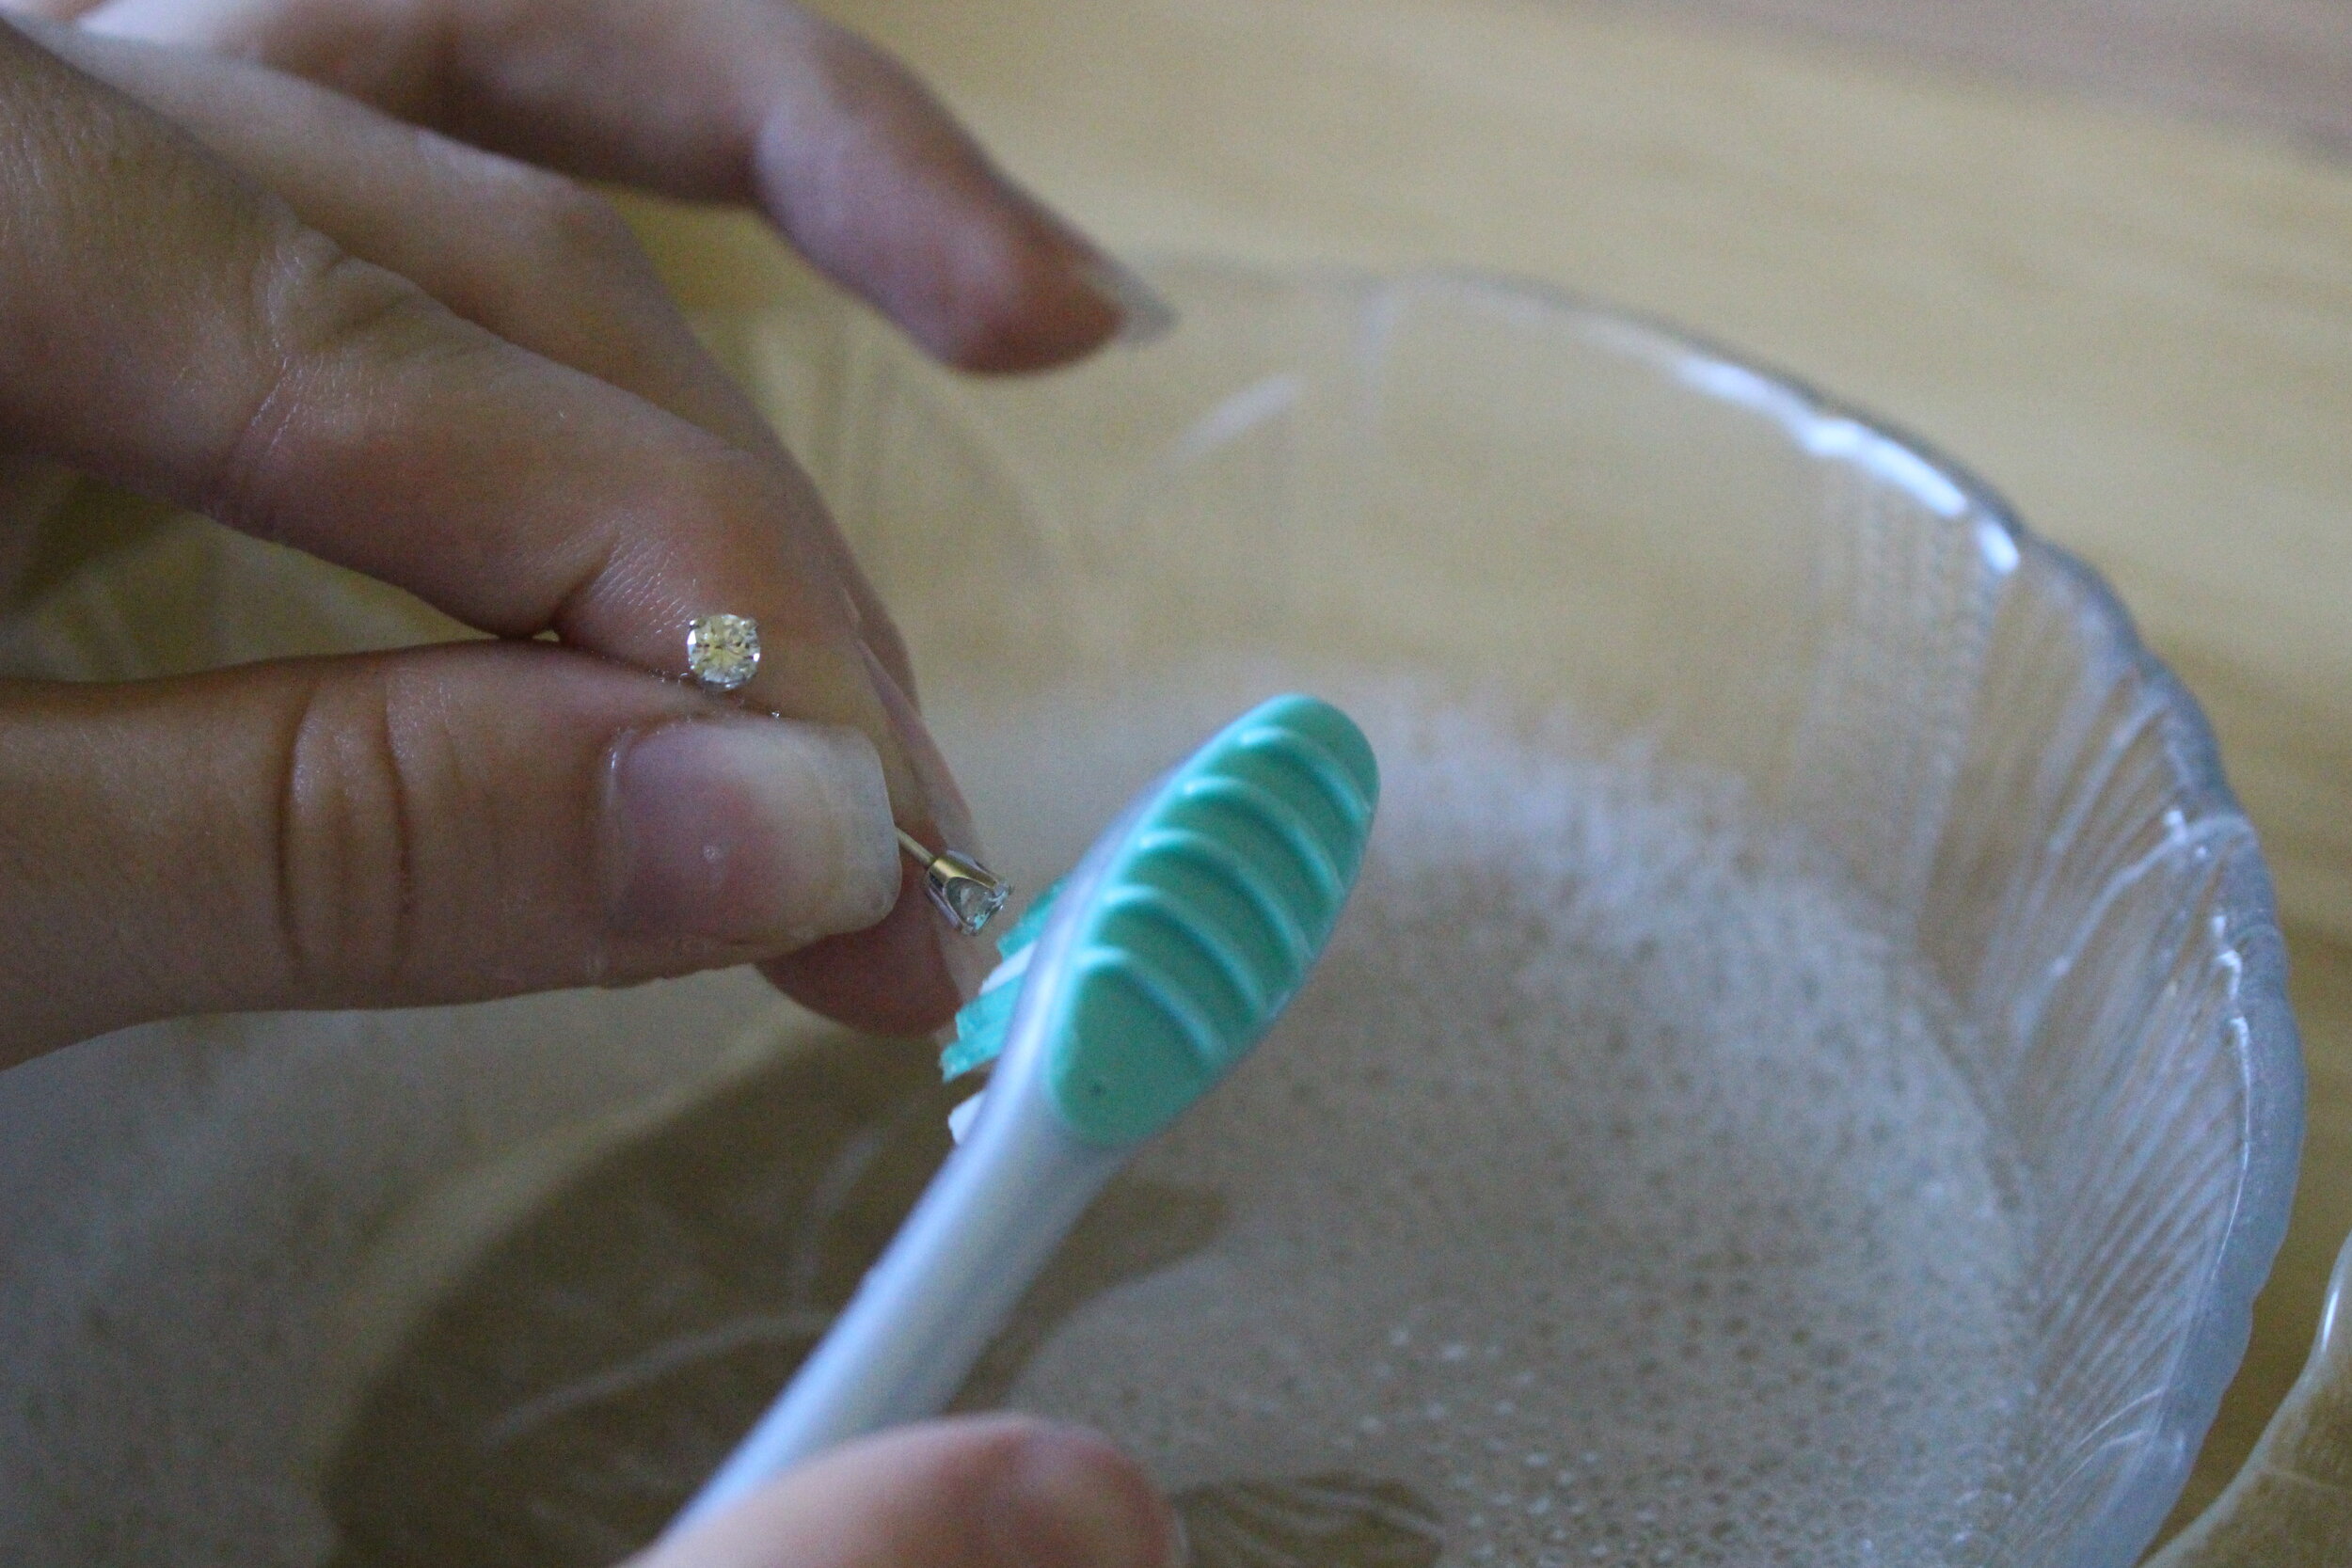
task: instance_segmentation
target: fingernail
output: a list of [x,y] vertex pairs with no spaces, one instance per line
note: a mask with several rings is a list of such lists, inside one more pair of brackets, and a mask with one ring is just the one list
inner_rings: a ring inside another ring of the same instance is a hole
[[[860,642],[869,679],[899,743],[937,842],[927,845],[933,849],[953,848],[980,859],[982,851],[969,808],[918,712],[873,652]],[[972,999],[994,965],[993,952],[932,912],[932,929],[944,967],[962,1002]],[[920,839],[926,831],[918,824],[914,830]]]
[[993,1521],[1000,1560],[1027,1568],[1177,1568],[1182,1561],[1182,1538],[1172,1511],[1136,1466],[1102,1438],[1082,1431],[1049,1428],[1027,1439],[998,1497]]
[[1096,251],[1083,273],[1088,285],[1118,310],[1121,324],[1110,341],[1121,347],[1142,347],[1165,338],[1178,325],[1179,317],[1173,307],[1129,266],[1105,253]]
[[624,739],[613,757],[609,812],[613,855],[612,914],[616,927],[632,935],[707,940],[747,945],[792,946],[874,925],[891,910],[900,880],[888,798],[878,754],[869,738],[851,728],[763,718],[729,717],[674,722]]
[[870,648],[858,643],[871,685],[894,731],[898,735],[925,810],[944,838],[934,848],[951,847],[975,855],[980,852],[969,808],[917,710]]

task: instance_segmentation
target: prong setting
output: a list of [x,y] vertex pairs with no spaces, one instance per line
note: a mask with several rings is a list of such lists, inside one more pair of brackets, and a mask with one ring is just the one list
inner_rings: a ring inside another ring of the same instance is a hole
[[1005,905],[1013,887],[966,854],[951,849],[932,851],[902,829],[898,832],[901,847],[924,868],[926,887],[935,908],[949,924],[967,936],[978,936]]

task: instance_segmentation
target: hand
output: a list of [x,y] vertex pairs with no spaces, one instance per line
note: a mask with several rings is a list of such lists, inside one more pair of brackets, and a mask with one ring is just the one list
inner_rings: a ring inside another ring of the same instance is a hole
[[[0,685],[0,1062],[123,1023],[191,1010],[436,1003],[757,961],[794,996],[864,1027],[914,1032],[952,1009],[959,953],[891,847],[889,816],[930,843],[969,842],[961,803],[914,708],[903,647],[806,483],[749,406],[700,353],[612,212],[560,176],[405,125],[352,98],[252,64],[34,21],[0,29],[0,450],[63,461],[395,583],[502,641],[264,666],[127,687]],[[835,31],[784,7],[613,7],[649,35],[628,51],[516,9],[482,39],[415,20],[338,34],[349,85],[389,100],[413,92],[481,136],[577,169],[632,175],[692,195],[758,194],[812,254],[958,362],[989,369],[1044,365],[1099,344],[1123,319],[1103,259],[1004,182],[905,75]],[[756,617],[766,658],[739,705],[677,683],[687,625],[717,610]],[[246,19],[270,39],[317,39],[325,8],[203,11],[147,5],[90,12],[91,28]]]
[[460,142],[581,178],[620,182],[681,198],[757,205],[821,271],[878,307],[934,355],[971,371],[1045,369],[1088,352],[1122,325],[1140,336],[1165,324],[1165,309],[1129,275],[1011,184],[903,68],[839,27],[784,0],[0,0],[0,9],[76,22],[87,32],[214,52],[299,76]]
[[1175,1516],[1138,1469],[1096,1434],[1019,1417],[988,1417],[926,1423],[850,1444],[807,1464],[695,1528],[632,1560],[627,1568],[1179,1568],[1185,1556]]

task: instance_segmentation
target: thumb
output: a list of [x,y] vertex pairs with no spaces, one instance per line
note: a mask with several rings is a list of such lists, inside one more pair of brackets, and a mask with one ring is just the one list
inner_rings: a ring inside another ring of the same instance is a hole
[[795,1469],[738,1505],[635,1559],[627,1568],[1175,1568],[1184,1556],[1175,1515],[1135,1464],[1095,1433],[1020,1416],[992,1416],[923,1423],[851,1443]]
[[690,688],[548,643],[481,641],[377,656],[249,666],[191,678],[112,686],[0,683],[0,1066],[45,1048],[153,1017],[267,1007],[385,1006],[477,999],[562,986],[624,982],[775,957],[824,936],[870,927],[889,911],[901,880],[882,772],[873,744],[857,730],[744,713]]

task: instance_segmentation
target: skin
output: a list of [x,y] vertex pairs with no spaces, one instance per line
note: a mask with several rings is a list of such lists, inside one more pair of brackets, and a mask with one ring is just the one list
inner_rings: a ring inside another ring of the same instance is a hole
[[[0,690],[0,793],[32,814],[0,837],[0,927],[29,962],[0,972],[0,1048],[13,1057],[133,1022],[196,1009],[400,1005],[645,978],[755,959],[791,995],[850,1023],[902,1034],[936,1026],[980,959],[943,935],[908,863],[898,905],[880,926],[786,953],[734,942],[651,946],[606,928],[582,821],[514,813],[494,858],[545,891],[526,919],[466,879],[457,769],[419,752],[442,712],[523,712],[600,678],[613,721],[626,669],[678,673],[685,625],[714,607],[756,618],[766,657],[742,703],[789,717],[856,726],[876,743],[898,821],[929,844],[970,843],[963,805],[915,710],[904,645],[798,467],[694,342],[616,215],[566,171],[629,177],[673,194],[755,199],[812,255],[956,363],[985,371],[1041,368],[1093,348],[1119,326],[1095,250],[1008,183],[903,71],[832,26],[776,4],[577,7],[109,7],[0,37],[0,203],[10,235],[0,267],[0,446],[146,490],[405,587],[471,626],[516,641],[553,630],[537,666],[432,655],[216,677],[185,689],[103,689],[72,702],[83,736],[107,735],[112,704],[132,705],[121,745],[200,752],[228,682],[244,684],[239,723],[276,737],[213,783],[224,830],[192,842],[181,804],[118,793],[83,810],[47,774],[61,703],[40,691]],[[408,917],[306,945],[292,910],[371,903]],[[650,721],[680,699],[646,676],[633,697]],[[401,813],[348,812],[339,801],[400,799]],[[406,880],[431,864],[459,868],[448,886]],[[480,729],[440,742],[469,756]]]
[[631,1568],[1173,1568],[1187,1556],[1175,1516],[1131,1463],[1094,1433],[1014,1415],[932,1422],[853,1443],[819,1457],[675,1542],[661,1544],[632,1561]]
[[[1002,175],[907,72],[851,35],[778,0],[50,0],[0,8],[0,476],[56,465],[152,494],[402,587],[497,640],[115,686],[0,682],[0,1067],[111,1028],[182,1012],[440,1003],[755,962],[791,996],[860,1027],[915,1034],[941,1023],[981,961],[927,909],[911,863],[885,917],[811,942],[754,934],[648,932],[614,916],[604,809],[618,757],[660,725],[764,714],[852,728],[871,741],[895,819],[929,844],[971,844],[963,802],[920,721],[905,645],[792,458],[697,346],[619,219],[579,178],[758,207],[820,268],[949,363],[982,372],[1042,370],[1102,345],[1123,319],[1109,262]],[[1091,1434],[1005,1418],[925,1424],[839,1449],[643,1560],[647,1568],[927,1568],[947,1564],[1147,1568],[1179,1555],[1172,1519],[1137,1469]],[[752,686],[726,699],[680,682],[686,625],[715,609],[756,618],[765,656]]]

